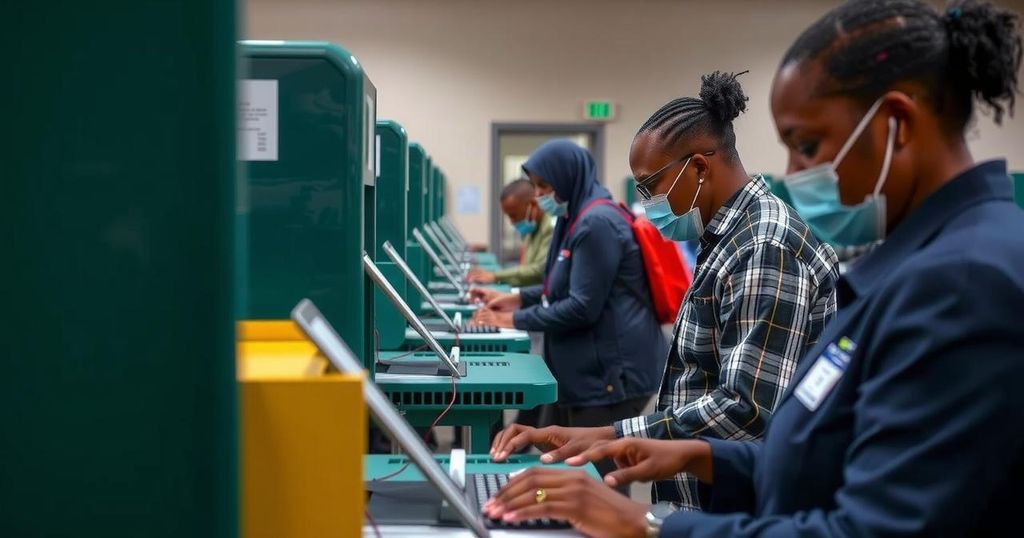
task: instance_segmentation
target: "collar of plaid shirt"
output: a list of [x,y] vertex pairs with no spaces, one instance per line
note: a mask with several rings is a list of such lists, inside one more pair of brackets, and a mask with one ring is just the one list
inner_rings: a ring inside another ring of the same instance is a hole
[[754,176],[740,189],[729,198],[718,210],[710,221],[700,239],[700,243],[702,250],[716,243],[730,232],[744,212],[745,208],[759,197],[769,193],[769,188],[760,174]]

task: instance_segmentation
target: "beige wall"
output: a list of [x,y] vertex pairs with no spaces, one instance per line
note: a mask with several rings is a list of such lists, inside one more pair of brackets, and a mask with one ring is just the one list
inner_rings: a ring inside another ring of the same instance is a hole
[[[469,183],[480,185],[485,198],[481,215],[454,215],[463,232],[475,240],[487,240],[490,205],[490,130],[492,122],[579,122],[582,99],[611,99],[619,104],[619,118],[606,126],[605,181],[619,197],[622,178],[628,174],[627,152],[636,129],[656,108],[674,97],[697,94],[701,74],[717,69],[731,71],[751,70],[741,80],[751,100],[748,112],[736,122],[739,150],[749,171],[782,172],[786,162],[767,109],[768,88],[780,57],[802,29],[836,2],[815,0],[250,0],[245,6],[247,39],[312,39],[334,41],[357,55],[378,89],[378,117],[398,120],[446,172],[452,188]],[[1024,118],[1017,117],[998,130],[985,118],[971,136],[976,158],[1008,156],[1012,168],[1024,169]],[[1024,0],[1000,2],[1024,12]]]

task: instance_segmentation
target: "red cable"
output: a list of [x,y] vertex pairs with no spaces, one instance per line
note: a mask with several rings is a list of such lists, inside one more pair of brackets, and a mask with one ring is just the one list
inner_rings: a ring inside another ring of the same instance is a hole
[[418,352],[428,349],[428,344],[424,344],[404,353],[395,356],[390,360],[400,359]]
[[365,516],[371,525],[375,534],[377,538],[382,538],[382,535],[377,524],[374,519],[367,508],[365,511]]
[[[451,400],[447,406],[437,417],[433,422],[424,435],[424,442],[426,443],[434,429],[438,424],[454,405],[456,400],[456,379],[454,375],[451,377],[452,387],[452,393]],[[408,468],[411,462],[407,460],[405,464],[397,470],[387,475],[373,479],[373,481],[384,481],[394,477],[404,472],[406,468]]]

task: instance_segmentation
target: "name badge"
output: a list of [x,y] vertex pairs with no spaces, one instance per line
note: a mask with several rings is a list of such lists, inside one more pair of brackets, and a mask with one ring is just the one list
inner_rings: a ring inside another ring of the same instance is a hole
[[815,411],[832,390],[841,378],[850,361],[850,355],[856,348],[856,344],[847,337],[843,337],[837,342],[830,343],[795,389],[794,394],[799,401],[810,411]]

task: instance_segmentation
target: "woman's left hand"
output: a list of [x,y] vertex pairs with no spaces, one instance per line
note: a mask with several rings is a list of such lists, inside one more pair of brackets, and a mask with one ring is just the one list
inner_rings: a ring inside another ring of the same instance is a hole
[[474,314],[471,323],[475,325],[487,325],[496,326],[502,328],[514,328],[513,312],[500,312],[487,308],[480,308]]
[[602,537],[643,537],[646,533],[646,515],[648,507],[633,501],[591,477],[584,471],[533,467],[513,477],[499,493],[485,504],[484,513],[489,517],[510,522],[546,518],[568,521],[579,531],[589,536]]

